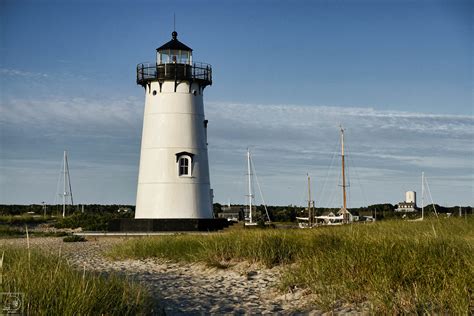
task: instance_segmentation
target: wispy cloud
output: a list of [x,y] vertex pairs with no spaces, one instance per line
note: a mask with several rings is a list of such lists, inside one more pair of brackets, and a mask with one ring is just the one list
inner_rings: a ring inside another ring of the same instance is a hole
[[[418,188],[419,174],[422,169],[439,180],[434,186],[437,194],[446,195],[446,188],[453,185],[461,187],[451,199],[462,199],[472,203],[474,147],[474,117],[464,115],[439,115],[414,112],[386,111],[370,108],[281,105],[236,104],[212,102],[207,105],[207,115],[210,121],[209,135],[211,158],[215,159],[214,176],[220,178],[220,173],[232,172],[236,177],[242,177],[243,169],[229,170],[229,163],[243,165],[244,149],[250,145],[254,150],[255,158],[260,165],[260,173],[269,179],[273,185],[293,187],[298,183],[305,185],[300,180],[306,172],[310,172],[321,182],[337,191],[338,167],[327,173],[330,164],[334,164],[334,153],[339,150],[339,124],[343,125],[346,130],[346,144],[350,162],[356,168],[367,191],[375,193],[367,197],[368,201],[354,195],[354,203],[361,205],[376,201],[397,201],[403,190]],[[294,188],[283,192],[273,191],[273,198],[285,204],[279,196],[290,196],[291,203],[298,203],[296,196],[300,196]],[[325,196],[324,192],[318,192],[320,196]]]
[[[346,107],[243,104],[223,102],[206,102],[206,115],[210,122],[208,133],[211,179],[218,201],[244,202],[245,149],[251,147],[267,202],[271,204],[304,204],[304,176],[308,171],[315,177],[317,200],[326,205],[338,205],[337,192],[338,176],[339,124],[346,129],[348,160],[351,172],[353,206],[381,202],[396,202],[402,198],[404,190],[418,188],[420,170],[425,170],[435,183],[430,184],[433,194],[441,198],[440,203],[460,201],[472,204],[474,147],[474,117],[467,115],[440,115],[411,112],[388,111],[367,107]],[[97,166],[102,164],[104,172],[111,165],[131,166],[126,170],[135,170],[138,160],[144,100],[136,98],[116,99],[56,98],[31,100],[10,99],[2,101],[0,121],[2,125],[2,166],[10,171],[3,173],[12,176],[17,159],[48,159],[57,161],[62,147],[66,145],[75,151],[76,162],[86,174],[89,169],[101,172]],[[129,171],[125,180],[130,182],[127,187],[134,187],[137,176]],[[356,194],[357,181],[365,188]],[[456,194],[451,194],[449,188],[456,188]]]
[[112,126],[117,127],[121,127],[125,129],[135,127],[141,120],[140,116],[142,112],[143,103],[133,98],[121,99],[97,99],[75,98],[68,99],[62,98],[54,99],[10,99],[4,100],[1,109],[2,114],[0,120],[11,125],[22,126],[28,125],[32,128],[41,128],[46,126],[53,129],[73,128],[77,126],[96,129],[105,129]]
[[25,78],[44,78],[49,77],[48,74],[44,73],[26,71],[22,70],[6,68],[0,68],[0,74],[4,76],[22,77]]
[[376,110],[372,108],[355,108],[316,106],[274,105],[230,104],[210,103],[206,110],[212,126],[218,132],[211,135],[224,144],[237,140],[261,147],[276,147],[286,151],[297,151],[298,157],[302,153],[314,154],[332,152],[334,148],[334,143],[338,138],[338,128],[340,124],[344,126],[349,148],[353,148],[353,154],[363,156],[417,163],[419,158],[424,157],[427,151],[438,156],[438,151],[453,157],[463,154],[472,154],[472,142],[474,138],[474,120],[473,116],[451,115],[440,115]]

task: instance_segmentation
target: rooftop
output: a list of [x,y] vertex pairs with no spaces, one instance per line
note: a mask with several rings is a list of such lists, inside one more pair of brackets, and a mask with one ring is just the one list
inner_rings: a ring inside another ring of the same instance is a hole
[[156,49],[157,51],[170,50],[192,51],[192,49],[183,43],[178,40],[177,39],[178,32],[174,31],[172,33],[172,38],[171,40],[160,47]]

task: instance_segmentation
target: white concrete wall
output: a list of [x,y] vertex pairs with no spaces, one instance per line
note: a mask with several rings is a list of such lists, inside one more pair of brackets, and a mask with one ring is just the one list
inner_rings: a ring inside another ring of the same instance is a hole
[[[150,87],[145,89],[146,96],[142,137],[135,218],[213,218],[211,196],[206,134],[204,124],[205,117],[204,113],[203,98],[196,83],[192,85],[190,94],[189,83],[180,83],[174,93],[174,81],[163,82],[161,93],[158,82],[152,82]],[[179,177],[176,153],[183,152],[193,153],[192,173],[191,177]],[[155,90],[157,95],[152,95]],[[192,92],[196,90],[196,95]]]

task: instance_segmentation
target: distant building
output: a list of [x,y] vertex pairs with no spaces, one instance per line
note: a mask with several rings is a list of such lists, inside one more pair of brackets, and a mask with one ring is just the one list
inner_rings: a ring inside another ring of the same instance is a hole
[[414,191],[407,191],[405,195],[405,201],[401,202],[398,203],[398,208],[394,211],[399,212],[415,212],[416,210],[416,192]]
[[242,206],[234,206],[224,205],[226,206],[222,206],[221,211],[222,212],[218,213],[218,218],[224,218],[228,220],[229,221],[235,221],[235,222],[244,220],[244,211]]
[[360,216],[358,220],[362,222],[371,222],[375,221],[375,218],[372,216]]
[[341,221],[342,220],[344,223],[344,212],[346,215],[346,219],[345,221],[346,223],[349,222],[357,221],[358,220],[358,216],[356,217],[352,215],[349,210],[346,209],[345,213],[341,208],[337,213],[337,218],[342,217]]
[[116,211],[119,213],[130,213],[132,210],[133,209],[125,207],[121,207]]
[[315,217],[316,221],[317,224],[324,225],[340,225],[345,223],[352,222],[358,220],[358,216],[356,217],[351,214],[348,210],[343,211],[341,208],[337,213],[337,215],[332,212],[328,211],[324,212],[321,216],[317,216]]

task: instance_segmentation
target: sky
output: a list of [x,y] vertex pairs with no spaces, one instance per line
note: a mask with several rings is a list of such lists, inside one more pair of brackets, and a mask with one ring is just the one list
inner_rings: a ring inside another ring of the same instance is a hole
[[[342,202],[340,188],[339,125],[345,128],[349,181],[349,207],[402,202],[406,190],[417,191],[420,205],[421,173],[425,172],[432,198],[425,196],[425,204],[432,202],[443,205],[474,205],[473,27],[474,5],[472,1],[401,0],[225,1],[0,0],[0,204],[54,203],[58,201],[57,188],[64,150],[68,151],[71,180],[75,203],[135,204],[144,102],[144,89],[136,84],[136,64],[155,59],[155,49],[170,40],[175,14],[178,39],[193,48],[193,60],[209,63],[213,66],[213,84],[205,90],[204,100],[208,129],[210,175],[216,203],[245,203],[246,149],[250,148],[265,202],[270,205],[305,205],[307,199],[306,174],[310,175],[317,206],[340,207]],[[258,194],[255,202],[263,203]]]

